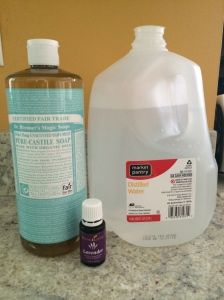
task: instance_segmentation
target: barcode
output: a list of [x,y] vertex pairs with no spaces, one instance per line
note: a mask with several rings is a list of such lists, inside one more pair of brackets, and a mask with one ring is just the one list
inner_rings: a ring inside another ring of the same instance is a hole
[[189,205],[184,205],[180,206],[169,206],[168,209],[168,217],[171,218],[185,217],[189,217],[191,213],[191,206]]

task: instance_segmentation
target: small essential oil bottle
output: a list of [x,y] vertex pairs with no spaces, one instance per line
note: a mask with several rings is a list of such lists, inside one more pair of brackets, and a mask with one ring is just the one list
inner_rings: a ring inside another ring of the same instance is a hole
[[101,264],[105,261],[106,255],[106,230],[105,221],[103,220],[102,203],[99,199],[95,199],[91,198],[92,199],[87,199],[83,201],[82,206],[82,219],[80,223],[80,254],[81,262],[89,266],[97,266]]

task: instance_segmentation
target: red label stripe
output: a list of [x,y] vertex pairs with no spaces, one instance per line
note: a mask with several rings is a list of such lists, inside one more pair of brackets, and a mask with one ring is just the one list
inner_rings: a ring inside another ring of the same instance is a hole
[[162,217],[158,214],[154,215],[127,215],[127,221],[130,222],[159,222],[161,218]]

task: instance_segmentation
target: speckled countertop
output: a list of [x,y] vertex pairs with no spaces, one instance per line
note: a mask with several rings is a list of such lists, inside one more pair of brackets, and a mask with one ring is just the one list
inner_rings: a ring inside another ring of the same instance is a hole
[[107,261],[98,268],[91,268],[84,266],[80,263],[78,250],[62,257],[52,258],[39,258],[28,253],[21,247],[18,234],[14,196],[0,198],[0,299],[44,299],[48,300],[59,299],[109,299],[136,299],[140,300],[157,299],[209,299],[224,299],[224,199],[218,199],[217,208],[213,220],[205,233],[191,242],[180,246],[159,248],[141,248],[133,246],[123,241],[112,233],[108,233],[107,244]]
[[[11,174],[11,167],[2,162],[10,162],[10,148],[4,147],[8,154],[0,156],[1,181],[0,186],[4,184],[0,198],[0,299],[33,300],[88,299],[95,300],[107,299],[126,300],[157,300],[170,299],[174,300],[191,299],[203,300],[224,299],[224,199],[218,198],[216,210],[212,222],[204,234],[189,243],[180,246],[159,248],[141,248],[133,246],[123,241],[114,234],[110,232],[107,237],[107,261],[98,268],[90,268],[81,264],[79,260],[79,249],[63,257],[51,258],[42,258],[34,256],[23,250],[19,240],[13,185],[13,179],[3,174]],[[6,190],[9,196],[3,196]]]

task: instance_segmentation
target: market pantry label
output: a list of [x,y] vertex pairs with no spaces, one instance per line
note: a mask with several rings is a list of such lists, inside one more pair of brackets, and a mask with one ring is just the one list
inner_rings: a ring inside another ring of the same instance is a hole
[[195,203],[196,173],[196,158],[183,158],[181,159],[146,160],[142,161],[126,161],[126,187],[127,209],[127,222],[157,222],[175,220],[186,220],[194,217]]

